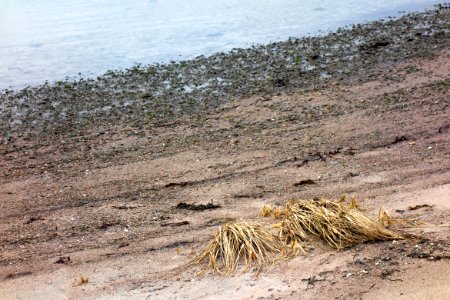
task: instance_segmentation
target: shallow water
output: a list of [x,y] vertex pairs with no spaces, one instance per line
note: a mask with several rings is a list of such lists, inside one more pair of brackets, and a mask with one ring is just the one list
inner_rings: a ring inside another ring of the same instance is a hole
[[291,0],[227,0],[217,1],[195,0],[188,1],[172,0],[136,0],[132,1],[116,0],[0,0],[0,88],[15,88],[42,83],[46,80],[52,81],[76,78],[80,75],[87,76],[100,75],[110,69],[123,69],[139,63],[143,64],[193,58],[198,55],[230,50],[235,47],[247,47],[253,44],[283,40],[292,37],[299,37],[309,34],[318,34],[349,24],[397,15],[402,11],[413,11],[431,7],[440,1],[411,0],[351,1],[325,0],[321,1]]

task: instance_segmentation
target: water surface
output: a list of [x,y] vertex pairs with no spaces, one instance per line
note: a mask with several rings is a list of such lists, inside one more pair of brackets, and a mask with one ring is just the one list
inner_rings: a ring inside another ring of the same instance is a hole
[[283,40],[292,37],[299,37],[309,34],[316,34],[345,25],[396,15],[403,11],[413,11],[430,7],[440,1],[410,0],[353,1],[333,0],[314,1],[298,0],[189,0],[132,0],[0,0],[0,88],[15,88],[42,83],[46,80],[51,81],[76,78],[80,75],[87,76],[100,75],[110,69],[123,69],[139,63],[144,64],[192,58],[201,54],[211,54],[218,51],[227,51],[236,47],[247,47],[253,44]]

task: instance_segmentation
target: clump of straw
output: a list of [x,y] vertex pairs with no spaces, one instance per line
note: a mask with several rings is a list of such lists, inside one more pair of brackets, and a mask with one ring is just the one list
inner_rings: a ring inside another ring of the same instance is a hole
[[381,224],[364,215],[357,207],[355,200],[348,206],[343,203],[340,203],[322,199],[318,201],[310,200],[300,201],[296,203],[291,203],[287,205],[287,215],[279,225],[280,231],[279,235],[282,240],[288,243],[292,243],[297,240],[304,240],[308,233],[321,238],[334,248],[340,249],[358,243],[374,240],[383,240],[398,239],[402,237],[399,234],[387,229]]
[[256,266],[259,273],[264,266],[272,264],[286,255],[286,246],[281,242],[267,229],[259,224],[249,224],[245,222],[236,222],[223,224],[215,235],[214,239],[207,245],[205,249],[190,262],[189,266],[196,265],[206,260],[208,263],[208,267],[221,274],[228,275],[235,271],[239,263],[243,261],[245,266],[244,272],[248,271],[249,267]]
[[387,240],[404,238],[399,234],[386,228],[392,221],[384,207],[380,207],[379,219],[375,220],[365,215],[356,200],[352,198],[349,204],[345,204],[346,198],[342,197],[340,201],[332,201],[323,199],[319,200],[290,201],[283,209],[273,207],[269,205],[264,205],[261,211],[261,217],[272,217],[281,221],[275,227],[279,229],[278,236],[274,235],[268,228],[260,224],[249,224],[243,221],[223,224],[215,234],[214,238],[199,255],[194,258],[186,267],[191,267],[206,261],[212,270],[224,275],[229,275],[237,269],[239,263],[243,263],[245,267],[242,273],[247,271],[254,265],[259,273],[264,266],[272,264],[284,258],[299,254],[300,251],[305,252],[302,246],[309,236],[316,236],[335,248],[339,249],[359,243],[374,240]]

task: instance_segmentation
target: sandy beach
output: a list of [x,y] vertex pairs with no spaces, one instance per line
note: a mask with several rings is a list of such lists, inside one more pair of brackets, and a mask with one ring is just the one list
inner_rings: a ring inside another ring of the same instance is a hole
[[[112,71],[94,80],[64,81],[14,91],[3,90],[0,97],[0,299],[371,299],[445,299],[450,295],[450,114],[450,8],[441,6],[430,11],[344,28],[326,36],[296,39],[163,65],[142,66],[123,71]],[[400,229],[412,237],[403,240],[365,243],[338,251],[319,243],[310,245],[307,253],[264,270],[258,275],[251,271],[239,276],[224,277],[208,272],[198,277],[199,269],[178,270],[205,246],[216,229],[227,220],[240,219],[260,221],[259,210],[265,204],[282,205],[291,199],[340,198],[342,194],[354,195],[373,217],[382,204],[392,217],[406,219],[408,225]],[[180,203],[215,204],[215,209],[191,210],[176,206]],[[78,284],[81,275],[89,281]]]

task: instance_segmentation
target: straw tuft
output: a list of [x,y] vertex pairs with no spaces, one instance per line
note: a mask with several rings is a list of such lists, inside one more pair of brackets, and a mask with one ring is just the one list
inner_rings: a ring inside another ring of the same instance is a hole
[[401,235],[387,229],[380,223],[364,215],[359,209],[355,199],[351,201],[350,205],[340,202],[335,202],[323,199],[318,201],[312,200],[299,201],[293,204],[288,204],[287,209],[288,213],[284,220],[279,225],[280,230],[279,235],[281,240],[292,243],[295,240],[300,241],[305,239],[308,233],[321,238],[334,248],[340,249],[358,243],[374,240],[383,240],[400,239]]
[[339,201],[332,201],[324,199],[318,200],[289,201],[285,208],[281,209],[267,205],[263,206],[260,215],[264,217],[271,217],[280,221],[272,227],[278,228],[278,235],[273,234],[268,226],[260,224],[250,224],[243,221],[227,223],[221,226],[204,250],[185,266],[190,267],[200,264],[206,261],[208,268],[223,275],[229,275],[235,271],[242,262],[244,266],[243,272],[247,272],[251,267],[256,267],[258,274],[264,266],[271,265],[283,259],[297,255],[301,252],[305,253],[303,246],[310,236],[318,237],[334,248],[339,249],[359,243],[375,240],[383,240],[402,239],[402,235],[386,228],[393,220],[389,217],[385,208],[381,206],[378,220],[374,220],[364,214],[357,201],[353,197],[347,205],[345,195]]
[[204,261],[208,261],[208,267],[221,274],[228,275],[234,272],[240,262],[244,261],[245,269],[241,272],[246,272],[250,267],[255,266],[259,274],[264,266],[273,264],[284,257],[288,256],[288,248],[281,242],[267,229],[259,224],[251,224],[241,221],[242,222],[228,223],[222,225],[216,233],[213,240],[207,245],[205,249],[190,262],[188,266],[193,266],[201,263]]

